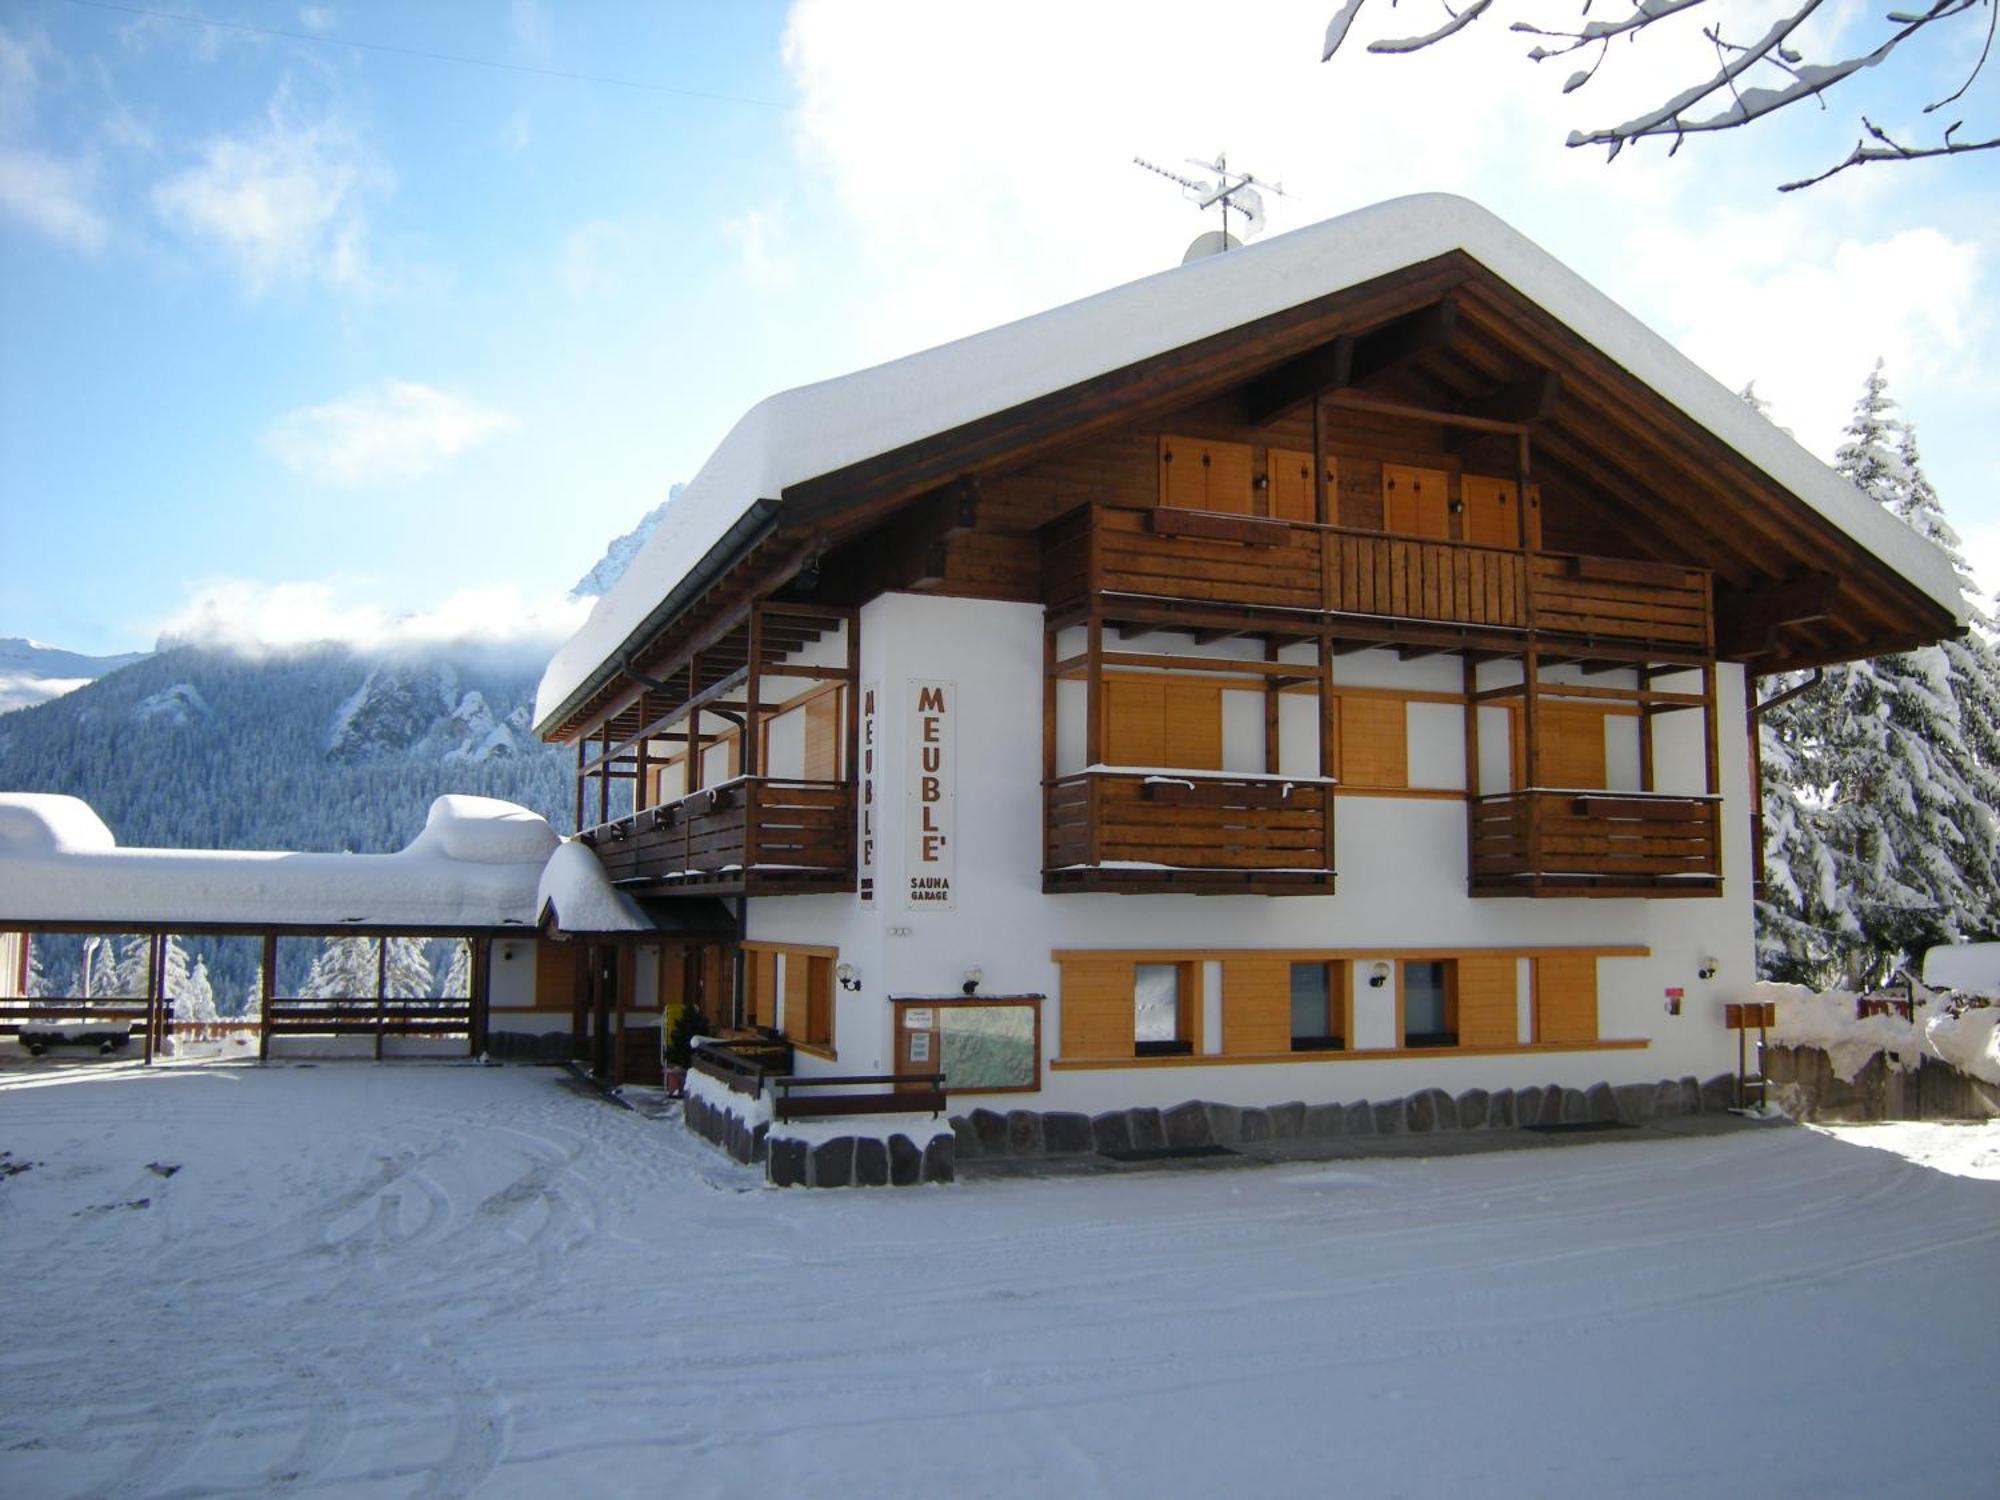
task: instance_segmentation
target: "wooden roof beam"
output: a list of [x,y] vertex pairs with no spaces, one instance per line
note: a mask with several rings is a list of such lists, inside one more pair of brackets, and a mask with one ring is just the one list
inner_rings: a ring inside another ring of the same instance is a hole
[[1300,403],[1322,393],[1368,384],[1450,344],[1457,331],[1457,303],[1448,295],[1437,302],[1402,315],[1365,334],[1339,336],[1291,360],[1251,382],[1245,397],[1249,424],[1260,428]]
[[1541,422],[1551,415],[1562,392],[1562,380],[1557,370],[1543,368],[1523,378],[1497,387],[1481,395],[1462,400],[1460,405],[1465,415],[1485,418],[1496,421],[1529,425]]
[[1830,573],[1804,572],[1770,585],[1750,589],[1732,588],[1716,590],[1716,636],[1718,657],[1741,660],[1769,654],[1780,648],[1779,636],[1787,627],[1830,619],[1835,610],[1840,581]]

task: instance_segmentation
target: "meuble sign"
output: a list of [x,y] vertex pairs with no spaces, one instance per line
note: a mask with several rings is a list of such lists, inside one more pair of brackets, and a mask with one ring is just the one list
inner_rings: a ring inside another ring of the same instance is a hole
[[862,906],[874,906],[877,861],[879,764],[879,684],[870,681],[862,689],[860,724],[860,753],[858,894]]
[[955,758],[954,726],[955,686],[954,682],[909,679],[908,750],[906,805],[906,905],[913,909],[952,909],[955,862],[953,842]]

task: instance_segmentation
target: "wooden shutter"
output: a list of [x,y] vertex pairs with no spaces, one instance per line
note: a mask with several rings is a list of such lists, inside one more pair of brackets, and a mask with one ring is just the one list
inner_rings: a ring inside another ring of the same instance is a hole
[[1104,685],[1104,754],[1109,765],[1218,770],[1222,761],[1221,687],[1210,683],[1184,683],[1161,677],[1106,677]]
[[1388,464],[1382,466],[1384,530],[1392,533],[1443,540],[1448,537],[1448,494],[1450,477],[1447,471]]
[[808,780],[834,781],[839,779],[839,750],[843,715],[841,691],[835,690],[811,699],[805,706],[803,777]]
[[1251,510],[1253,463],[1252,448],[1247,444],[1209,441],[1184,437],[1164,436],[1159,439],[1160,505],[1182,508],[1248,514]]
[[1513,481],[1478,475],[1463,475],[1461,479],[1461,497],[1463,501],[1462,534],[1464,541],[1478,545],[1513,548],[1522,545],[1516,486]]
[[1457,962],[1458,1028],[1459,1044],[1464,1047],[1513,1045],[1518,1041],[1517,962],[1513,957],[1478,957],[1462,957]]
[[1066,959],[1061,962],[1061,1056],[1071,1059],[1134,1057],[1135,1053],[1134,975],[1132,962],[1118,959]]
[[1274,1054],[1290,1052],[1290,961],[1260,957],[1224,959],[1222,985],[1222,1048],[1226,1054]]
[[1266,467],[1269,514],[1274,518],[1305,522],[1317,521],[1312,455],[1308,452],[1273,448],[1267,451]]
[[752,950],[747,952],[746,999],[747,1019],[750,1024],[771,1028],[776,1027],[777,955],[769,950]]
[[1588,1042],[1598,1040],[1597,995],[1597,958],[1593,955],[1545,956],[1534,960],[1534,1038],[1537,1043]]
[[1407,754],[1407,706],[1402,699],[1342,695],[1337,698],[1338,779],[1342,784],[1359,787],[1404,787],[1408,785]]
[[1165,681],[1160,678],[1108,677],[1103,682],[1103,753],[1108,765],[1159,766],[1166,764],[1165,722]]
[[1605,710],[1590,704],[1545,699],[1538,704],[1539,784],[1543,787],[1601,789],[1607,785],[1605,730]]
[[1203,770],[1222,769],[1222,714],[1220,686],[1204,683],[1167,682],[1163,706],[1163,731],[1164,759],[1158,763],[1170,767]]
[[811,1041],[810,1022],[810,963],[806,956],[788,951],[784,956],[783,987],[784,991],[783,1030],[786,1036],[795,1040]]

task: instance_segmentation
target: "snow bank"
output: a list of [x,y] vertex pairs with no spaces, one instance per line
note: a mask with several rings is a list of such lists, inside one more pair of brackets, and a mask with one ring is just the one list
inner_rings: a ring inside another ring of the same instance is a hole
[[1529,240],[1477,205],[1452,195],[1425,194],[1385,202],[1224,255],[1207,257],[1051,310],[886,364],[766,398],[738,422],[662,519],[624,575],[551,661],[537,692],[535,720],[544,725],[590,687],[601,665],[626,648],[670,592],[764,502],[781,501],[788,487],[1219,333],[1448,253],[1463,250],[1899,572],[1962,622],[1968,612],[1951,562],[1912,528],[1868,499],[1668,343]]
[[1858,1017],[1856,993],[1838,990],[1818,993],[1803,985],[1761,982],[1756,987],[1757,1000],[1776,1003],[1776,1023],[1770,1038],[1776,1045],[1819,1048],[1827,1053],[1837,1076],[1851,1083],[1877,1052],[1883,1053],[1893,1067],[1915,1067],[1924,1045],[1917,1026],[1895,1014]]
[[1925,1040],[1928,1048],[1938,1057],[1967,1074],[2000,1087],[2000,1007],[1988,1007],[1935,1016],[1925,1026]]
[[572,839],[557,846],[543,867],[536,895],[537,921],[552,908],[563,931],[572,933],[653,932],[656,926],[632,898],[616,890],[591,847]]
[[1924,955],[1923,982],[1933,988],[1954,990],[1987,998],[2000,999],[2000,942],[1941,945],[1932,948]]
[[722,1082],[691,1067],[686,1074],[685,1093],[687,1097],[700,1100],[713,1109],[736,1116],[751,1130],[774,1119],[774,1104],[767,1089],[754,1096],[737,1092]]
[[542,866],[560,841],[544,819],[526,809],[491,798],[447,796],[435,800],[421,834],[403,851],[382,855],[121,848],[88,805],[75,798],[37,794],[0,793],[0,924],[84,920],[117,932],[125,924],[180,922],[319,929],[392,925],[447,930],[533,924]]

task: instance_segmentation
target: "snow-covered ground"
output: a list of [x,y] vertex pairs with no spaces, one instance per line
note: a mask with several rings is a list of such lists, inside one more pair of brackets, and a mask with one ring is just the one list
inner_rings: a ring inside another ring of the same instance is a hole
[[[324,1495],[1653,1494],[1859,1495],[1992,1493],[1991,1397],[2000,1356],[2000,1186],[1846,1143],[1886,1135],[1789,1129],[1456,1157],[989,1182],[946,1189],[829,1193],[771,1191],[679,1129],[572,1093],[549,1071],[428,1065],[285,1067],[111,1064],[0,1074],[0,1234],[12,1288],[0,1348],[0,1492],[11,1496]],[[1916,1155],[1940,1129],[1990,1158],[2000,1137],[1989,1127],[1899,1127]]]

